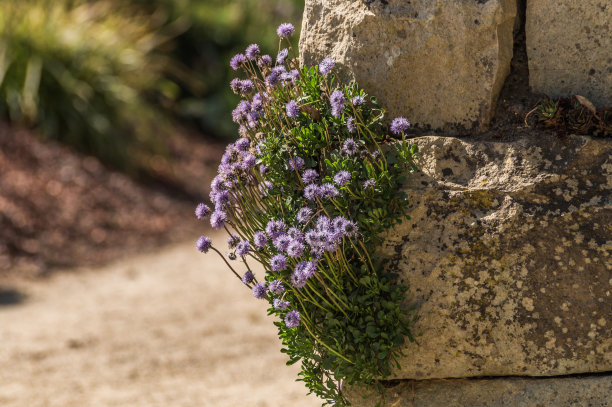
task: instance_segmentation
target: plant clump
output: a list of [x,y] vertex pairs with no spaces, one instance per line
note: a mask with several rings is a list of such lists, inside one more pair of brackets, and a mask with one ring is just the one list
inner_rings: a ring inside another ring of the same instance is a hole
[[570,98],[559,98],[558,100],[546,99],[539,103],[534,110],[538,127],[549,130],[553,130],[558,136],[565,136],[569,134],[588,135],[599,137],[612,137],[612,107],[608,106],[598,109],[587,99],[579,95],[575,95]]
[[[410,123],[404,118],[396,118],[391,122],[389,135],[383,122],[384,112],[356,83],[343,84],[334,71],[335,62],[327,57],[317,66],[300,68],[289,38],[295,31],[290,24],[283,24],[276,30],[281,39],[277,56],[262,55],[257,45],[252,45],[229,62],[232,68],[247,75],[231,82],[230,89],[244,97],[233,112],[233,119],[240,127],[240,139],[228,146],[212,184],[210,196],[214,209],[202,203],[195,209],[197,218],[209,218],[213,228],[228,231],[228,250],[217,248],[208,237],[201,236],[196,245],[201,252],[214,251],[222,257],[232,273],[251,290],[253,296],[271,304],[268,313],[277,317],[276,325],[290,364],[301,362],[300,380],[327,405],[350,405],[342,393],[343,386],[375,384],[375,380],[388,377],[402,355],[400,347],[406,339],[412,340],[410,327],[414,317],[402,304],[407,287],[399,281],[398,276],[385,270],[385,259],[376,253],[386,230],[405,219],[405,194],[400,191],[406,174],[412,170],[416,148],[405,139]],[[256,277],[251,266],[260,263],[265,271]]]

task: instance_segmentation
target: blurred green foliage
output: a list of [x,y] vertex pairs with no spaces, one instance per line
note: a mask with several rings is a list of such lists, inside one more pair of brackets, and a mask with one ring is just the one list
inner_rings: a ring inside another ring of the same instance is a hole
[[279,38],[276,34],[276,29],[279,24],[285,22],[293,23],[299,34],[304,0],[130,0],[143,6],[165,10],[170,20],[186,19],[189,25],[188,29],[175,38],[173,56],[194,70],[202,82],[201,87],[184,86],[175,109],[179,117],[195,119],[203,129],[219,136],[232,138],[236,136],[237,128],[231,120],[231,111],[239,101],[238,97],[228,90],[229,81],[236,76],[228,65],[231,57],[237,53],[242,52],[250,44],[255,42],[259,44],[263,53],[270,53],[274,57],[278,51]]
[[170,39],[135,10],[118,13],[111,2],[60,1],[0,0],[0,111],[12,120],[39,125],[46,136],[59,139],[100,157],[111,164],[126,168],[130,162],[136,162],[144,152],[154,152],[162,148],[156,128],[158,123],[155,104],[150,101],[157,95],[163,95],[165,89],[175,87],[166,77],[165,73],[173,62],[157,49]]
[[106,162],[124,169],[139,167],[153,154],[163,154],[166,136],[171,133],[169,119],[195,124],[210,134],[235,138],[236,129],[231,121],[231,112],[238,99],[229,91],[228,84],[234,74],[228,64],[232,55],[243,50],[249,43],[258,42],[264,49],[276,54],[278,43],[274,28],[282,22],[300,23],[303,0],[0,0],[0,115],[13,121],[37,125],[47,137],[55,138],[100,157]]

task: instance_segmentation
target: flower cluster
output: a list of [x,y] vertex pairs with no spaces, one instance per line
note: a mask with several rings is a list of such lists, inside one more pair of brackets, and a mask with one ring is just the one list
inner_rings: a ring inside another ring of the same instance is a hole
[[[253,297],[270,302],[269,313],[279,317],[277,325],[288,355],[294,361],[301,359],[306,385],[329,402],[346,402],[334,382],[343,378],[350,384],[368,377],[390,375],[390,362],[399,353],[398,346],[410,334],[404,313],[400,307],[404,287],[383,273],[376,252],[383,232],[401,220],[403,213],[400,191],[402,175],[410,169],[415,147],[404,141],[409,123],[402,117],[391,122],[390,133],[401,136],[403,141],[383,149],[387,139],[383,111],[354,83],[343,85],[334,73],[335,61],[327,57],[316,67],[299,68],[289,38],[295,31],[288,23],[279,25],[277,33],[287,44],[274,59],[261,53],[258,44],[252,44],[230,60],[230,66],[248,77],[231,80],[230,90],[244,97],[231,114],[241,137],[227,147],[211,185],[210,199],[213,208],[201,203],[194,212],[199,219],[209,218],[212,228],[227,230],[227,249],[219,250],[209,238],[202,236],[196,243],[197,250],[206,253],[211,250],[220,255],[237,278],[250,289]],[[250,261],[260,263],[265,271],[258,279],[249,266]]]

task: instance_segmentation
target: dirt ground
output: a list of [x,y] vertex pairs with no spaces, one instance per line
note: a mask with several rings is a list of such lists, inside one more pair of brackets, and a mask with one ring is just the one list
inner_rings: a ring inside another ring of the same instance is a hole
[[[303,383],[294,381],[299,370],[297,366],[287,367],[271,318],[266,315],[266,302],[252,298],[250,293],[222,264],[222,260],[214,254],[205,255],[196,251],[191,241],[153,253],[130,258],[98,269],[83,269],[54,273],[46,279],[3,278],[0,283],[0,405],[4,407],[96,407],[100,406],[161,407],[289,406],[304,407],[321,405],[314,396],[307,396]],[[224,242],[220,235],[212,241]]]
[[0,277],[7,274],[41,276],[58,269],[73,267],[103,265],[121,256],[130,255],[145,248],[156,248],[194,236],[197,221],[193,215],[194,208],[207,194],[208,186],[215,173],[224,145],[218,141],[179,130],[168,142],[170,150],[166,158],[154,162],[155,174],[149,174],[148,179],[138,179],[106,167],[94,157],[85,155],[56,142],[41,140],[34,131],[21,126],[6,124],[0,120]]

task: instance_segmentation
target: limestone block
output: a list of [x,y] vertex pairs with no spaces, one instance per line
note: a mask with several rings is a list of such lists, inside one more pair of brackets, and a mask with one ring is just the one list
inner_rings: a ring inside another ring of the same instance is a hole
[[306,0],[300,43],[300,54],[303,62],[309,65],[316,64],[326,57],[332,57],[338,64],[339,72],[349,79],[355,79],[389,111],[391,117],[403,115],[415,124],[445,129],[449,132],[460,132],[466,129],[486,127],[493,113],[498,95],[509,71],[513,48],[513,28],[516,15],[516,0],[412,0],[359,1],[349,0]]
[[411,379],[520,375],[543,376],[612,371],[612,140],[575,136],[563,140],[541,134],[507,142],[483,141],[433,136],[414,138],[419,148],[419,173],[410,175],[406,189],[409,197],[408,213],[412,218],[390,231],[381,252],[411,285],[406,302],[416,307],[420,318],[415,325],[416,342],[407,344],[396,378]]
[[529,65],[530,85],[533,91],[547,94],[552,97],[568,96],[578,94],[586,97],[599,107],[612,104],[612,2],[608,0],[538,0],[527,1],[526,20],[526,36]]
[[[387,406],[400,407],[528,407],[612,407],[612,374],[603,376],[561,377],[537,379],[531,378],[499,378],[464,380],[446,380],[406,381],[388,389],[386,396]],[[361,391],[354,391],[348,393],[353,407],[374,407],[377,401],[376,397],[362,398],[369,393]]]

